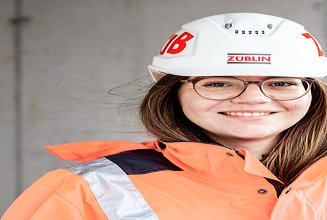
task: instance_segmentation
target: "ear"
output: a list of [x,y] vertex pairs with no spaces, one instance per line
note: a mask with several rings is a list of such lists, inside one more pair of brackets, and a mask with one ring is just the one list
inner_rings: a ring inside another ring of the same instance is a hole
[[153,70],[153,69],[148,68],[148,70],[151,76],[155,81],[159,81],[160,79],[166,75],[165,73]]

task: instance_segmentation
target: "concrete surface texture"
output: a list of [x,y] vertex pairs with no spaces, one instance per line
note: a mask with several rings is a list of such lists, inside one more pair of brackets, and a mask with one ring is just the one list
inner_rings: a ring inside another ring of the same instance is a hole
[[[0,123],[1,152],[0,157],[1,186],[0,215],[7,208],[17,195],[45,172],[69,164],[52,156],[42,148],[46,145],[88,140],[117,139],[140,141],[151,139],[144,132],[137,120],[137,103],[149,84],[146,68],[168,37],[180,28],[182,24],[195,19],[211,15],[230,12],[256,12],[276,15],[297,21],[303,25],[320,40],[322,47],[326,49],[326,2],[322,0],[228,0],[92,0],[23,0],[19,1],[9,0],[0,0]],[[28,22],[21,24],[21,32],[18,37],[21,41],[20,50],[15,50],[15,25],[9,22],[15,17],[15,8],[18,2],[22,3],[22,16],[29,17]],[[21,57],[21,63],[17,62],[17,58]]]

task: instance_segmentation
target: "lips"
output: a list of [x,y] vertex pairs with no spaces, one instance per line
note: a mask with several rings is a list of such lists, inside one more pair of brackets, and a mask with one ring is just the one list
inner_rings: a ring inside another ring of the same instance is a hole
[[229,116],[248,117],[257,117],[269,115],[275,113],[273,112],[266,112],[262,111],[264,112],[219,112],[222,114]]

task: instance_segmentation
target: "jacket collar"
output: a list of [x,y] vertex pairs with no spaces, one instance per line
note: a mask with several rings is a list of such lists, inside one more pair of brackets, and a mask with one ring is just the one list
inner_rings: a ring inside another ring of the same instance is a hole
[[[214,178],[219,178],[223,176],[228,178],[231,170],[239,172],[239,175],[248,174],[272,179],[281,182],[278,178],[267,169],[253,154],[246,150],[242,149],[235,150],[212,144],[207,144],[191,142],[169,142],[164,144],[167,146],[162,151],[166,158],[167,158],[182,169],[202,176]],[[237,171],[237,167],[241,167],[245,172]]]
[[[187,172],[209,179],[215,179],[224,177],[224,179],[233,178],[236,171],[240,175],[249,175],[260,176],[282,182],[273,174],[249,151],[242,149],[235,150],[216,145],[191,142],[162,142],[158,141],[152,141],[140,143],[116,141],[97,141],[70,143],[61,145],[48,146],[44,147],[53,154],[64,160],[72,160],[82,162],[93,160],[104,156],[116,154],[127,151],[142,149],[152,149],[163,153],[163,155],[173,163]],[[324,157],[305,170],[293,184],[307,185],[322,175],[327,175],[326,167],[327,165],[327,157]],[[246,172],[241,172],[240,167]],[[234,175],[230,175],[232,170]]]
[[104,156],[116,154],[126,151],[142,149],[154,149],[157,147],[144,143],[140,143],[117,141],[89,141],[85,142],[79,142],[69,143],[58,145],[50,145],[45,147],[49,152],[63,160],[69,160],[81,162],[91,161]]

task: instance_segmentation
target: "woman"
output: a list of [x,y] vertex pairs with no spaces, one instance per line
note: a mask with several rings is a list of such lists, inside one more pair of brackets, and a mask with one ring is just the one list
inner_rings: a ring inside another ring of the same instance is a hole
[[300,25],[285,19],[261,14],[237,13],[213,16],[197,20],[187,24],[168,40],[149,68],[151,74],[157,82],[149,91],[140,107],[141,119],[147,130],[159,140],[139,143],[112,141],[103,141],[65,144],[60,146],[48,146],[47,149],[64,160],[74,160],[83,162],[71,167],[51,172],[38,180],[18,198],[5,214],[3,219],[199,219],[242,219],[261,220],[268,219],[279,220],[290,219],[305,220],[309,219],[320,220],[327,219],[327,174],[326,125],[327,84],[318,78],[325,76],[327,64],[325,56],[317,41]]

